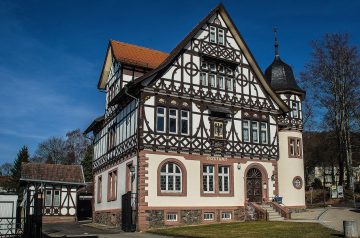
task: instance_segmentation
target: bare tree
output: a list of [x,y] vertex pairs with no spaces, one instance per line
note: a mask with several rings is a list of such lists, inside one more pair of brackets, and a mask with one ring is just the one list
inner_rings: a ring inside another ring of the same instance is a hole
[[305,72],[301,74],[302,78],[305,82],[311,88],[310,92],[313,98],[325,113],[323,122],[327,129],[335,132],[337,143],[337,157],[340,173],[339,184],[343,184],[344,180],[344,168],[346,168],[347,175],[347,184],[351,186],[352,184],[350,180],[352,172],[352,145],[350,139],[350,131],[355,128],[356,118],[359,114],[360,92],[360,59],[357,47],[350,45],[348,34],[326,34],[322,40],[313,42],[312,46],[313,50],[312,55],[312,59],[306,66]]
[[67,136],[66,142],[67,152],[68,164],[80,164],[84,157],[85,157],[86,151],[89,146],[91,143],[91,141],[85,137],[84,136],[81,132],[80,129],[75,129],[77,130],[70,131],[66,133],[66,138]]
[[65,162],[67,158],[66,141],[59,137],[51,137],[38,145],[37,149],[36,149],[34,158],[36,158],[38,163],[39,162],[43,162],[57,164],[61,164]]
[[10,163],[5,163],[1,165],[0,166],[0,176],[8,176],[10,175],[11,167],[12,169],[12,164]]

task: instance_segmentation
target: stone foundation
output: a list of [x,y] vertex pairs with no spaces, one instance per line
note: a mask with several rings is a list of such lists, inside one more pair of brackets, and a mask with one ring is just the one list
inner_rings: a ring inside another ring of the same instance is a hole
[[[244,207],[240,207],[236,209],[232,208],[233,209],[220,209],[216,207],[215,208],[201,209],[192,209],[182,210],[178,208],[177,209],[171,208],[165,210],[161,209],[153,210],[145,210],[146,223],[139,224],[142,229],[138,230],[143,230],[150,229],[166,227],[174,225],[178,226],[195,225],[199,224],[220,223],[224,222],[245,221],[245,211]],[[177,213],[178,215],[178,221],[174,222],[170,222],[166,221],[166,212]],[[214,212],[214,220],[210,221],[203,221],[203,212],[210,212],[208,211]],[[221,220],[221,213],[226,211],[232,213],[232,220]]]
[[96,223],[112,226],[119,227],[121,226],[121,210],[115,209],[117,210],[98,211],[94,212],[93,217],[93,222]]

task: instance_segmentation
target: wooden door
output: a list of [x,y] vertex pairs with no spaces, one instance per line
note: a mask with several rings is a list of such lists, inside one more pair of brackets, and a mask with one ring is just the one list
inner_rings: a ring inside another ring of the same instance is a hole
[[247,173],[246,181],[247,195],[248,201],[251,202],[261,203],[262,201],[262,176],[261,171],[255,168],[251,168]]

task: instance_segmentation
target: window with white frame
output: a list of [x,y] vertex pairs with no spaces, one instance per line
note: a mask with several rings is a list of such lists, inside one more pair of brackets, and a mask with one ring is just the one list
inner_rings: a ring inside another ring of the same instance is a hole
[[176,134],[177,132],[177,110],[175,109],[169,109],[169,133]]
[[219,90],[220,89],[225,89],[225,85],[224,78],[223,76],[219,76],[217,77],[218,83]]
[[291,103],[291,107],[292,111],[291,109],[292,117],[295,118],[299,118],[299,110],[298,103],[294,101]]
[[209,74],[209,76],[210,86],[213,88],[217,87],[216,86],[216,75],[212,74]]
[[166,121],[165,119],[166,113],[166,109],[162,107],[157,107],[157,111],[156,124],[156,128],[157,132],[165,132],[165,125],[166,127],[165,123]]
[[224,30],[219,28],[218,29],[218,42],[220,45],[224,45],[225,43],[225,41],[224,36],[225,38],[224,34]]
[[261,122],[260,125],[260,131],[261,143],[264,144],[268,144],[268,124],[265,122]]
[[212,43],[216,43],[216,27],[210,26],[210,42]]
[[246,120],[245,119],[242,123],[242,134],[243,142],[250,142],[250,121]]
[[218,166],[218,178],[219,192],[222,193],[228,193],[229,191],[229,170],[230,170],[229,166]]
[[228,91],[232,91],[233,89],[233,79],[229,78],[226,78],[226,86]]
[[203,217],[204,220],[207,221],[214,220],[214,213],[212,212],[204,212]]
[[207,74],[203,72],[200,74],[201,85],[204,86],[208,86],[207,78]]
[[50,190],[45,190],[45,206],[52,206],[52,192],[54,191]]
[[291,139],[290,138],[289,143],[290,156],[294,157],[295,155],[295,139]]
[[214,165],[204,165],[203,168],[203,192],[206,193],[214,193]]
[[181,114],[181,134],[188,135],[189,133],[189,111],[183,111],[182,109]]
[[216,72],[216,64],[214,63],[209,63],[209,67],[210,71],[215,72]]
[[177,221],[177,213],[167,213],[167,221]]
[[258,122],[251,121],[253,122],[251,122],[252,136],[252,141],[255,143],[259,143],[259,129]]
[[60,190],[54,190],[53,202],[53,206],[60,206]]
[[230,212],[222,212],[221,215],[221,219],[224,220],[231,220],[232,218],[232,213]]
[[297,150],[296,148],[297,156],[300,157],[301,157],[301,141],[302,140],[298,139],[296,141],[296,146]]
[[163,165],[160,172],[160,188],[162,192],[181,192],[182,190],[182,175],[180,167],[174,163],[169,162]]

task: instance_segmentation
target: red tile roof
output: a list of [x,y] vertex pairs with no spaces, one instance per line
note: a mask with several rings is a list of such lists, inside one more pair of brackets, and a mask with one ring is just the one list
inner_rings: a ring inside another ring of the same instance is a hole
[[147,48],[130,44],[125,43],[112,40],[111,43],[112,51],[116,60],[123,63],[127,63],[132,65],[144,67],[148,68],[153,69],[157,67],[167,58],[169,54],[160,51]]
[[26,181],[48,181],[56,183],[71,183],[82,184],[85,182],[82,167],[81,165],[67,165],[55,164],[33,163],[22,163],[22,167],[21,180]]

